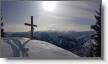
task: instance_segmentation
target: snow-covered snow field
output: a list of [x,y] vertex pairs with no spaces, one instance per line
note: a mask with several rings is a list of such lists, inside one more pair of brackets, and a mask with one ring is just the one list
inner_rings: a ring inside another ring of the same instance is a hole
[[30,40],[29,38],[17,37],[10,37],[8,38],[2,38],[1,47],[2,51],[1,49],[2,53],[2,57],[19,57],[23,58],[21,57],[26,58],[60,58],[58,57],[63,58],[75,58],[80,57],[76,55],[71,52],[56,46],[50,43],[38,40]]

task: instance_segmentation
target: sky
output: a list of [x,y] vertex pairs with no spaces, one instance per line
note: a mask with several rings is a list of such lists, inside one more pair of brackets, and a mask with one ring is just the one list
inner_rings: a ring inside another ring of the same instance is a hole
[[30,31],[30,27],[29,26],[25,26],[24,23],[27,22],[25,23],[30,23],[30,16],[33,16],[33,20],[35,25],[37,25],[37,27],[33,29],[36,31],[91,31],[90,26],[95,24],[96,22],[96,18],[95,20],[94,15],[96,15],[96,10],[98,11],[100,6],[100,2],[86,1],[3,1],[1,2],[2,14],[4,23],[4,27],[6,32],[25,32]]

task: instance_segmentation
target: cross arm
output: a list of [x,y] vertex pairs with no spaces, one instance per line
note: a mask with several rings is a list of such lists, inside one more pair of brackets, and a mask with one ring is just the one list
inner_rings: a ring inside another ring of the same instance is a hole
[[[31,26],[31,24],[27,23],[23,23],[26,24],[24,25]],[[33,25],[35,27],[37,27],[37,25]]]

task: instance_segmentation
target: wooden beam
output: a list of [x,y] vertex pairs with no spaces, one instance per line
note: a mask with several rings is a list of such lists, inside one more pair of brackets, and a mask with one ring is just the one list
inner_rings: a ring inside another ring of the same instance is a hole
[[33,39],[33,30],[34,32],[33,25],[33,16],[31,16],[31,39]]
[[[28,23],[24,23],[25,25],[30,26],[32,25]],[[33,25],[33,27],[37,27],[37,25]]]

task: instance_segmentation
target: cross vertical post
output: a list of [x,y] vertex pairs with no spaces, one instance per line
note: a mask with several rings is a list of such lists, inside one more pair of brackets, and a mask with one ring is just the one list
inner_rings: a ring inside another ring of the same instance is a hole
[[33,39],[33,30],[34,32],[33,25],[33,16],[31,16],[31,39]]

